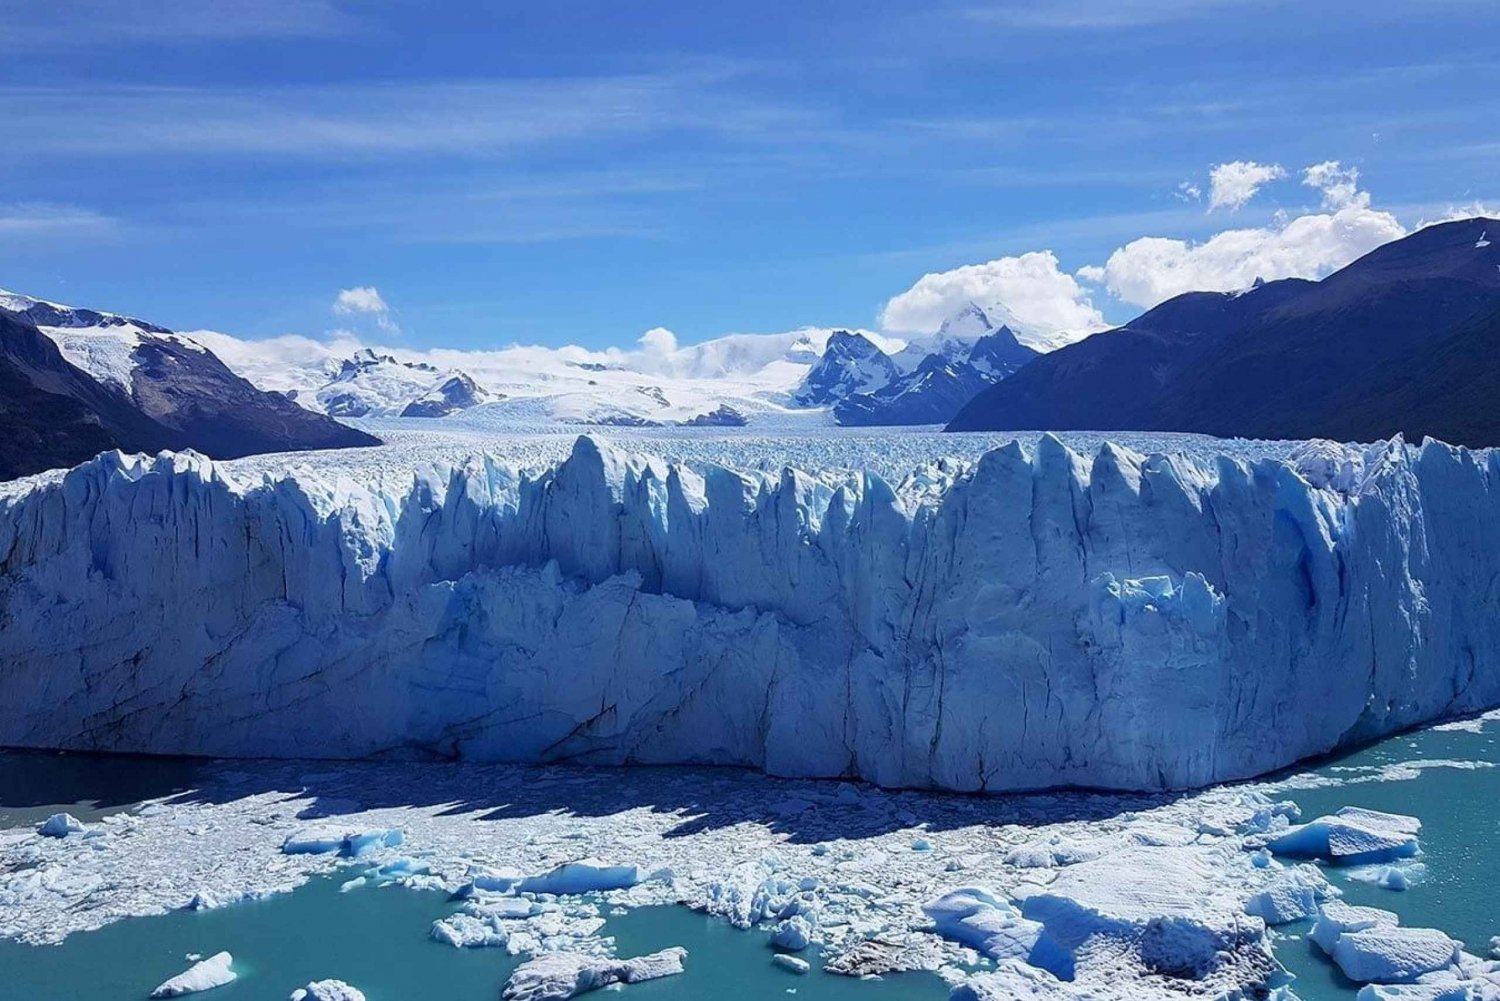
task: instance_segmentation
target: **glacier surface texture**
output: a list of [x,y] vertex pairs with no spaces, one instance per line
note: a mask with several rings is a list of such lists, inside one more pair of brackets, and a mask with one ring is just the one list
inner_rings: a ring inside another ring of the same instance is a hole
[[1183,788],[1247,776],[1435,718],[1500,704],[1499,456],[1440,445],[1306,446],[1286,460],[1140,455],[1108,444],[1086,457],[1045,436],[1031,449],[1007,444],[970,463],[935,463],[894,485],[869,472],[737,472],[714,465],[672,466],[581,438],[565,461],[525,474],[496,457],[361,478],[303,467],[248,476],[190,453],[147,458],[111,454],[0,494],[0,745],[159,753],[750,765],[783,776],[853,776],[892,786],[994,791],[1071,785],[1128,789]]

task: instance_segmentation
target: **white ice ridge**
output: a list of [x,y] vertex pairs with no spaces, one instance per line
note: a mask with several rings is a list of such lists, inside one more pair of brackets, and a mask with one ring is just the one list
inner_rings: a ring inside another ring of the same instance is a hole
[[713,465],[671,466],[580,438],[566,461],[529,475],[492,456],[403,474],[325,476],[312,466],[255,479],[191,454],[134,459],[110,454],[0,499],[0,744],[165,753],[751,765],[782,776],[857,776],[888,786],[994,791],[1067,785],[1131,789],[1180,788],[1248,776],[1428,720],[1500,704],[1500,630],[1492,582],[1500,577],[1500,456],[1441,445],[1311,446],[1286,461],[1137,454],[1111,444],[1083,457],[1048,435],[1029,450],[1013,442],[966,464],[935,465],[895,486],[872,473],[738,472]]

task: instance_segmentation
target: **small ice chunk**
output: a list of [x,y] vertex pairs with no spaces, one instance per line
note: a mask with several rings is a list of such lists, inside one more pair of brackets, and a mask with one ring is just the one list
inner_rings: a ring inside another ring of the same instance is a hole
[[513,972],[502,990],[502,1001],[559,1001],[616,984],[631,984],[682,973],[686,949],[673,947],[656,953],[624,960],[565,952],[545,953],[525,962]]
[[1348,932],[1359,931],[1380,926],[1398,926],[1399,917],[1392,912],[1372,907],[1350,905],[1340,901],[1330,901],[1319,908],[1318,916],[1309,937],[1326,953],[1331,955],[1335,944],[1340,936]]
[[358,989],[340,980],[330,980],[313,981],[305,987],[294,991],[290,996],[290,1001],[365,1001],[365,995]]
[[1337,937],[1331,957],[1348,978],[1359,983],[1409,983],[1423,974],[1446,968],[1457,962],[1461,945],[1437,929],[1407,928],[1391,925],[1379,925],[1363,930],[1346,932]]
[[38,834],[48,837],[59,838],[64,838],[70,834],[83,833],[88,829],[83,823],[69,813],[61,812],[52,815],[38,827]]
[[1410,882],[1406,873],[1397,867],[1391,866],[1382,869],[1375,880],[1376,885],[1396,891],[1404,891],[1409,888]]
[[808,947],[811,937],[811,925],[807,918],[799,914],[790,917],[778,923],[772,932],[771,945],[776,948],[791,951],[800,951]]
[[571,895],[628,888],[642,881],[638,866],[609,864],[593,857],[562,864],[544,874],[524,878],[515,886],[519,892]]
[[225,985],[236,979],[236,973],[231,969],[232,957],[229,952],[223,951],[196,963],[184,972],[166,981],[153,990],[150,997],[155,998],[174,997],[207,990]]
[[1276,875],[1265,889],[1251,897],[1245,904],[1245,913],[1260,917],[1269,925],[1278,925],[1313,917],[1317,912],[1319,901],[1333,895],[1333,891],[1319,873],[1310,866],[1291,868]]
[[804,975],[810,971],[810,965],[807,961],[785,953],[774,954],[771,960],[774,964],[795,974]]

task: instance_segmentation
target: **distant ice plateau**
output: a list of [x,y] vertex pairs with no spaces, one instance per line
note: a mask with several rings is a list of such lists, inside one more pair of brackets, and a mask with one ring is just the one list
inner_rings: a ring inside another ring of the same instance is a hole
[[1250,776],[1399,729],[1500,703],[1496,456],[1434,444],[1229,446],[1236,454],[1140,454],[1108,442],[1083,455],[1051,436],[987,449],[975,459],[914,462],[899,479],[846,465],[747,469],[731,434],[718,454],[675,465],[584,436],[563,460],[528,464],[517,448],[448,462],[392,463],[387,449],[217,464],[191,454],[103,458],[0,491],[0,743],[15,746],[236,756],[392,757],[625,764],[734,764],[785,776],[862,778],[886,786],[996,792],[1061,786],[1173,790]]

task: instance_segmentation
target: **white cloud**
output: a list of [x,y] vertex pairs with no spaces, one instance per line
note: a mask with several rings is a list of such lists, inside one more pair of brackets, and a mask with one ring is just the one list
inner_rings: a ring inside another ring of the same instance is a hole
[[1192,181],[1181,181],[1177,187],[1176,196],[1180,201],[1195,202],[1200,201],[1202,197],[1202,192],[1200,187]]
[[671,330],[663,327],[654,327],[642,334],[638,341],[642,350],[650,354],[663,355],[670,355],[678,350],[678,344],[676,336]]
[[1414,228],[1421,229],[1443,223],[1474,218],[1482,218],[1493,219],[1500,218],[1500,206],[1493,206],[1477,200],[1462,205],[1450,204],[1435,217],[1421,219]]
[[1302,184],[1322,191],[1324,208],[1336,210],[1348,207],[1368,207],[1370,200],[1369,194],[1358,189],[1359,171],[1354,167],[1343,167],[1339,161],[1332,160],[1304,168]]
[[1248,203],[1264,184],[1287,177],[1285,169],[1277,164],[1262,164],[1251,161],[1232,161],[1219,164],[1211,168],[1209,212],[1222,207],[1233,211]]
[[924,275],[912,287],[888,300],[880,314],[882,328],[898,334],[927,334],[936,331],[943,321],[971,302],[1014,319],[1015,332],[1024,341],[1038,347],[1054,347],[1077,340],[1106,326],[1102,314],[1092,305],[1087,292],[1074,277],[1061,270],[1055,253],[1041,250]]
[[341,290],[336,298],[333,309],[337,314],[374,313],[384,313],[389,311],[389,307],[374,286],[359,286]]
[[338,315],[370,315],[380,328],[389,332],[398,333],[399,327],[392,318],[391,309],[374,286],[359,286],[339,291],[331,310]]
[[1391,213],[1371,208],[1369,194],[1357,189],[1357,171],[1332,161],[1305,169],[1303,183],[1322,191],[1326,211],[1290,218],[1278,217],[1270,226],[1227,230],[1200,242],[1160,237],[1142,237],[1115,250],[1103,266],[1083,268],[1077,273],[1086,281],[1104,285],[1111,294],[1125,302],[1148,308],[1188,290],[1229,291],[1249,286],[1256,279],[1321,278],[1381,245],[1405,235],[1406,229]]

